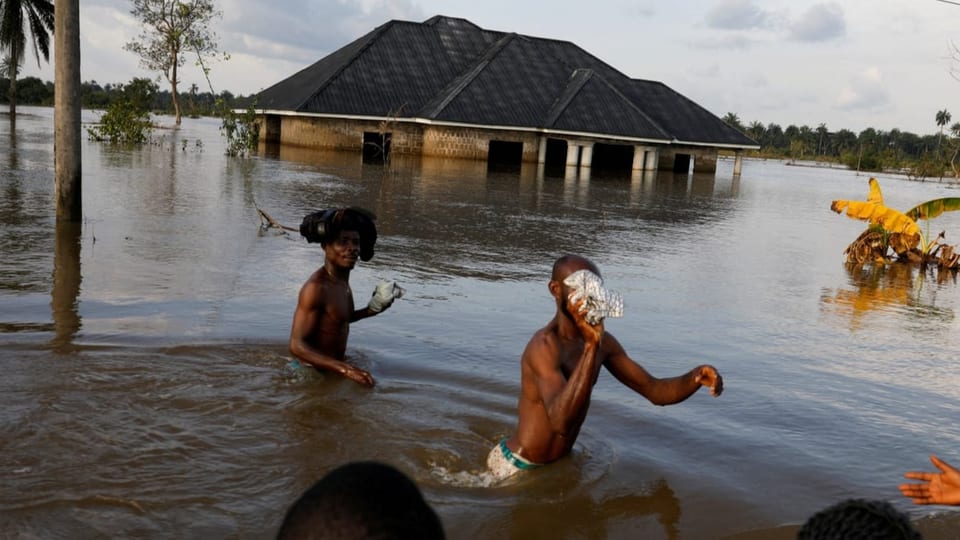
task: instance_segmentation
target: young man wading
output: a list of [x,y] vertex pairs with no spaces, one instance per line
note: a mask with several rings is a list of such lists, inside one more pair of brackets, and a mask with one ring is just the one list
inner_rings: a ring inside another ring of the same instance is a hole
[[393,301],[402,295],[403,290],[391,281],[381,281],[377,286],[369,303],[363,309],[356,309],[348,278],[358,260],[367,261],[373,257],[377,236],[373,214],[359,208],[336,208],[313,213],[306,216],[300,226],[300,233],[311,243],[320,243],[324,251],[324,265],[315,271],[301,288],[293,320],[289,345],[291,354],[300,361],[321,370],[337,373],[367,387],[373,387],[375,382],[371,374],[346,362],[345,353],[351,323],[381,313],[392,305]]
[[571,451],[587,415],[593,389],[602,366],[621,382],[656,405],[668,405],[684,401],[702,387],[708,387],[714,396],[719,396],[723,388],[722,378],[713,366],[701,365],[680,376],[662,379],[654,377],[629,357],[615,337],[604,330],[603,317],[622,315],[622,302],[619,295],[603,288],[599,270],[590,260],[579,256],[566,255],[555,262],[548,288],[556,303],[556,313],[552,320],[532,336],[521,357],[521,389],[518,406],[518,423],[513,435],[502,440],[488,455],[488,466],[497,479],[505,479],[523,470],[537,467],[560,459]]

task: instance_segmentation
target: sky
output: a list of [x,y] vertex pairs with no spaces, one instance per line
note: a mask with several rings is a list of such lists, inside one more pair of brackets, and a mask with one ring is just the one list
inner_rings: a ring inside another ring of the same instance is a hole
[[[421,22],[435,15],[464,18],[483,28],[572,42],[631,77],[660,81],[720,117],[734,112],[745,126],[753,122],[816,127],[824,123],[829,130],[898,129],[922,135],[937,133],[936,112],[945,109],[960,123],[960,2],[936,0],[649,0],[531,1],[501,0],[213,0],[221,14],[212,24],[221,52],[230,55],[209,64],[212,89],[247,96],[280,81],[392,19]],[[139,58],[123,45],[138,38],[142,27],[130,13],[131,0],[81,0],[81,80],[123,84],[135,77],[159,77],[139,66]],[[40,63],[29,52],[21,75],[54,81],[52,64]],[[196,83],[202,91],[209,87],[201,72],[189,58],[182,77],[181,92]]]

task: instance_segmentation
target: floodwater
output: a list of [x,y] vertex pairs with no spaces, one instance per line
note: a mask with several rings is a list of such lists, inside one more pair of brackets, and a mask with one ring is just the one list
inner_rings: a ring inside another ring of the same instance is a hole
[[[23,107],[14,130],[0,117],[0,479],[0,536],[12,538],[271,538],[289,504],[326,471],[351,460],[376,459],[395,465],[416,480],[452,538],[643,538],[658,539],[790,538],[809,514],[849,497],[884,499],[910,514],[928,538],[958,538],[960,514],[950,508],[913,506],[895,489],[906,469],[930,470],[930,452],[960,465],[960,380],[957,278],[899,269],[847,269],[842,250],[865,226],[829,211],[831,199],[866,199],[868,177],[847,171],[748,160],[739,179],[724,160],[715,175],[648,174],[637,178],[538,176],[535,166],[495,174],[476,162],[398,162],[390,169],[361,163],[359,157],[283,149],[247,159],[226,158],[216,120],[185,120],[181,130],[159,130],[160,142],[133,151],[83,142],[84,221],[57,229],[54,217],[51,109]],[[724,374],[726,391],[716,400],[703,391],[681,404],[656,408],[604,372],[597,383],[589,416],[572,456],[505,486],[485,486],[482,470],[488,450],[514,427],[519,378],[518,357],[529,336],[553,315],[546,282],[553,259],[566,252],[584,253],[598,263],[609,287],[624,293],[626,316],[606,323],[632,356],[658,377],[679,374],[700,363],[712,363]],[[388,312],[353,325],[348,355],[379,381],[372,391],[345,380],[288,371],[286,342],[298,288],[322,260],[321,250],[296,236],[260,230],[257,206],[291,227],[308,211],[336,205],[362,205],[379,214],[377,257],[354,270],[352,284],[359,305],[380,277],[396,279],[408,292]],[[888,205],[904,210],[926,199],[959,195],[952,184],[880,177]],[[946,228],[948,242],[960,234],[960,219],[947,215],[935,220],[930,234]]]

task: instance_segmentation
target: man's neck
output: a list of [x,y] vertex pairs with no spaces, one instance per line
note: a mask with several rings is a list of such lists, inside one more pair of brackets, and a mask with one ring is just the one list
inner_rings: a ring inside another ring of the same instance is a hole
[[325,262],[323,268],[329,278],[334,281],[349,282],[350,268],[338,268],[329,263]]
[[574,322],[563,313],[558,312],[555,317],[556,332],[558,337],[566,341],[578,341],[582,340],[582,335]]

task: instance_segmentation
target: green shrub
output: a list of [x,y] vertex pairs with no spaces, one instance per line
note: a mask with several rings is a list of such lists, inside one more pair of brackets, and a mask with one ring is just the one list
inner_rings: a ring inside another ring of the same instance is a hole
[[106,112],[101,116],[99,125],[87,128],[89,138],[93,141],[135,145],[143,144],[149,141],[153,126],[149,118],[149,113],[140,109],[129,101],[123,100],[111,104]]
[[220,130],[227,140],[225,152],[227,156],[232,156],[246,157],[257,149],[259,141],[259,124],[256,120],[256,111],[252,102],[244,112],[238,113],[228,108],[221,101],[220,105],[222,120]]

